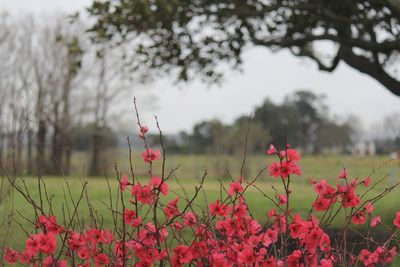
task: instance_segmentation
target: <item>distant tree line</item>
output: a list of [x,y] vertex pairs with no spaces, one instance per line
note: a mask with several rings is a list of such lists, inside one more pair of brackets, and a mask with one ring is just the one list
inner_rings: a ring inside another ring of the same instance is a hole
[[191,133],[182,132],[177,136],[167,138],[167,145],[170,152],[183,153],[193,153],[234,154],[243,152],[245,137],[248,129],[247,147],[249,153],[262,153],[269,143],[274,142],[283,145],[287,142],[307,153],[321,153],[325,151],[334,150],[342,153],[349,152],[349,148],[360,129],[360,123],[357,118],[353,116],[343,119],[331,116],[325,103],[323,96],[319,96],[309,91],[302,90],[286,96],[282,103],[276,103],[267,98],[260,106],[256,107],[251,116],[242,116],[238,118],[231,124],[225,124],[218,120],[203,121],[195,124]]
[[400,157],[400,112],[394,112],[387,115],[383,118],[381,122],[373,126],[373,129],[371,129],[371,133],[372,137],[371,137],[375,142],[377,150],[377,153],[382,154],[392,153],[397,151],[398,156]]

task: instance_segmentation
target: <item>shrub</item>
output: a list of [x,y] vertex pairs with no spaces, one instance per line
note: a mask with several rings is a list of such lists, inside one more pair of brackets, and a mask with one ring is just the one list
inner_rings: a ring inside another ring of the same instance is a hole
[[[393,225],[383,225],[380,217],[374,215],[374,203],[394,189],[397,185],[387,188],[371,199],[365,196],[383,180],[373,182],[369,176],[363,179],[350,179],[345,168],[338,176],[337,185],[331,185],[325,180],[312,182],[316,196],[309,213],[301,215],[292,210],[290,204],[292,188],[290,181],[301,174],[300,157],[297,151],[288,145],[283,148],[271,145],[266,153],[271,156],[276,156],[277,160],[262,170],[255,178],[248,180],[241,176],[230,183],[228,189],[220,182],[221,197],[212,201],[205,210],[194,203],[203,186],[206,172],[191,197],[178,196],[169,202],[164,201],[165,196],[172,194],[169,189],[168,182],[173,172],[166,173],[164,168],[166,157],[164,147],[161,151],[149,148],[146,141],[147,127],[141,125],[138,115],[139,136],[143,139],[145,150],[142,155],[144,163],[149,166],[148,183],[140,184],[135,177],[133,170],[130,176],[118,174],[119,183],[118,194],[120,198],[116,200],[120,205],[110,203],[113,219],[113,227],[106,230],[91,212],[89,224],[74,229],[77,209],[85,193],[85,184],[80,198],[73,203],[73,212],[69,217],[69,223],[61,225],[55,216],[45,212],[42,201],[37,202],[19,186],[13,182],[15,189],[23,195],[32,206],[37,216],[34,230],[26,240],[25,249],[20,251],[5,246],[3,260],[9,264],[23,264],[29,266],[151,266],[182,266],[186,265],[209,266],[286,266],[290,267],[311,266],[352,266],[360,264],[368,267],[388,264],[397,256],[396,243],[396,234],[400,226],[400,211],[394,216]],[[246,203],[245,192],[251,187],[258,189],[255,183],[262,173],[267,170],[273,179],[280,179],[282,186],[280,194],[277,188],[273,196],[264,195],[276,206],[266,214],[267,219],[265,223],[261,223],[253,218]],[[334,238],[328,235],[328,227],[337,216],[344,213],[344,221],[341,233]],[[361,239],[355,244],[349,244],[348,235],[354,225],[366,225],[367,234],[359,233]],[[370,234],[370,228],[380,227],[388,233],[384,241],[376,241]],[[155,160],[162,160],[163,164],[159,173],[152,169]],[[364,193],[359,193],[359,187],[365,187]],[[162,144],[162,135],[160,130],[160,138]]]

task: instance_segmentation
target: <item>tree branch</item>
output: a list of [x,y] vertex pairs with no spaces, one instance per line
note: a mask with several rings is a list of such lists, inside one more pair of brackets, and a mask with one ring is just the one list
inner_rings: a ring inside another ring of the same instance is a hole
[[292,46],[299,46],[301,47],[308,43],[315,41],[329,40],[334,42],[338,42],[339,41],[337,37],[337,36],[330,34],[322,34],[320,35],[308,35],[302,38],[295,39],[291,37],[283,37],[279,38],[279,37],[268,40],[263,40],[256,38],[258,37],[251,36],[251,40],[253,44],[263,46],[269,47],[272,46],[277,46],[281,48],[288,48]]
[[350,66],[365,74],[366,74],[374,78],[392,93],[397,96],[400,96],[400,81],[396,79],[391,76],[383,69],[381,65],[377,64],[362,56],[358,55],[354,53],[351,47],[341,46],[338,52],[340,58]]
[[339,53],[336,53],[336,54],[329,66],[325,65],[310,49],[303,49],[299,52],[298,53],[294,52],[291,48],[291,52],[296,56],[307,57],[311,59],[317,63],[319,70],[323,71],[330,72],[334,71],[338,65],[340,61],[340,58]]

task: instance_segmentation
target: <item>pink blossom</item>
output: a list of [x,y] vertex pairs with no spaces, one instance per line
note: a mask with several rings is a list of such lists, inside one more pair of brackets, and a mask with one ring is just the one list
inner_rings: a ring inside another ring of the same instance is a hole
[[153,150],[149,148],[144,152],[142,154],[143,159],[146,163],[150,163],[155,160],[159,160],[161,157],[161,152],[158,150]]
[[120,184],[121,190],[121,191],[125,191],[127,187],[129,184],[128,176],[127,175],[123,175],[121,178]]
[[271,155],[275,154],[277,152],[274,146],[275,145],[270,144],[269,148],[266,152],[266,154]]

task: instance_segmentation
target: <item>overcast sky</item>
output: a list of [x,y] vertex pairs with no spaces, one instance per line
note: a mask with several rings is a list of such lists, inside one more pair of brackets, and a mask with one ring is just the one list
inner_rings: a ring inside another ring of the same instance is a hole
[[[222,86],[209,88],[203,84],[196,82],[178,87],[171,84],[168,80],[159,81],[139,88],[140,92],[136,94],[140,104],[141,98],[145,98],[148,92],[158,97],[154,101],[155,110],[150,111],[146,110],[145,120],[150,124],[150,119],[152,114],[158,115],[164,131],[170,133],[191,129],[194,123],[206,119],[217,118],[229,123],[242,114],[248,114],[267,97],[277,102],[281,102],[284,96],[299,89],[308,89],[317,94],[323,94],[327,96],[326,101],[332,113],[342,116],[353,114],[361,118],[367,129],[374,123],[378,122],[384,115],[395,111],[400,112],[400,98],[394,96],[374,80],[352,69],[341,63],[334,73],[327,73],[319,72],[314,64],[306,60],[296,58],[287,52],[272,53],[262,47],[248,51],[245,55],[242,73],[232,71],[228,73]],[[14,14],[32,12],[38,14],[57,12],[72,12],[81,10],[90,4],[92,0],[0,0],[0,7]]]

